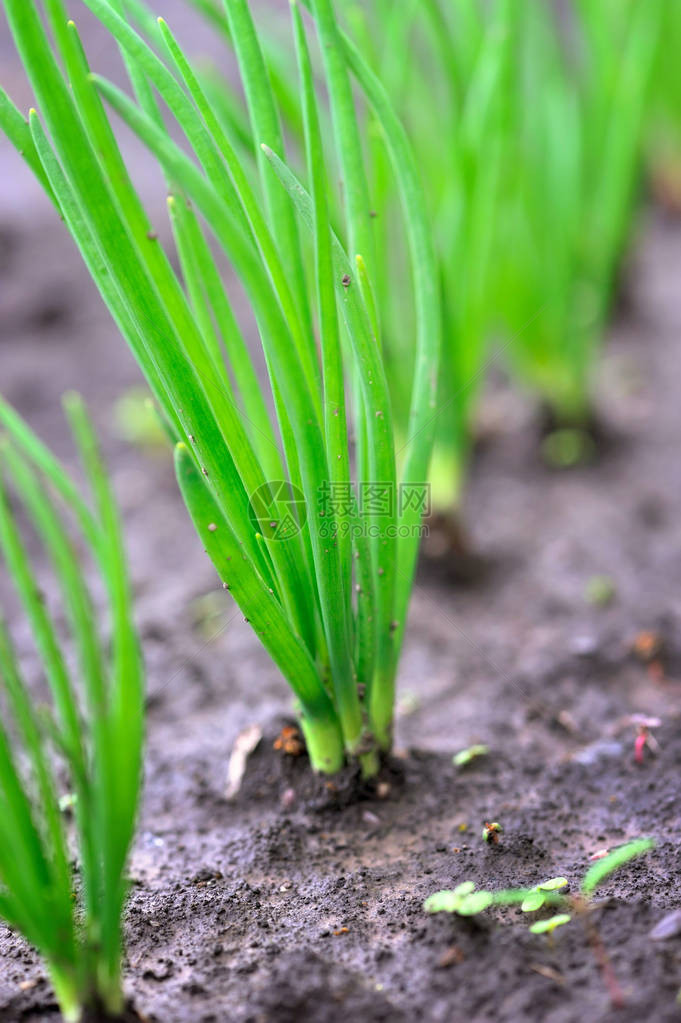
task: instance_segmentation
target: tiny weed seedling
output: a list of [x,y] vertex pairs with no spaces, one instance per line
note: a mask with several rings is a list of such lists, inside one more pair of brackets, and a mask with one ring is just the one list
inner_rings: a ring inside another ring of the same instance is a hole
[[[546,907],[556,908],[572,908],[591,898],[595,890],[604,879],[628,862],[652,849],[655,843],[650,839],[638,839],[619,847],[600,859],[591,866],[583,877],[579,896],[573,896],[563,891],[569,885],[565,877],[552,878],[530,889],[511,889],[494,892],[476,891],[473,882],[464,882],[451,891],[444,890],[430,895],[423,906],[427,913],[451,912],[463,915],[473,915],[491,906],[519,905],[523,912],[535,912]],[[479,901],[466,902],[474,893],[480,897]],[[468,911],[460,914],[461,904]],[[471,912],[470,905],[481,907]]]
[[541,445],[541,454],[544,461],[551,469],[563,470],[584,465],[592,461],[595,454],[595,444],[587,429],[581,426],[578,427],[561,427],[550,431],[543,439]]
[[[296,2],[291,5],[298,78],[295,90],[272,87],[261,42],[246,0],[231,0],[210,9],[211,23],[235,48],[248,115],[236,123],[164,21],[153,17],[143,0],[83,0],[120,47],[135,98],[90,71],[75,25],[68,20],[63,0],[3,0],[9,25],[40,109],[26,122],[4,92],[0,97],[0,124],[51,196],[145,376],[167,428],[174,438],[177,479],[195,528],[222,581],[293,690],[310,759],[315,769],[335,773],[349,756],[359,761],[366,776],[377,773],[380,753],[391,747],[396,673],[421,530],[423,496],[433,438],[440,332],[437,271],[422,191],[407,138],[380,81],[339,30],[331,0],[315,0],[311,5],[322,53],[335,134],[331,143],[347,177],[342,246],[331,225],[324,144],[305,27]],[[381,298],[387,286],[371,255],[369,200],[354,187],[361,178],[362,144],[350,78],[355,80],[382,131],[400,192],[417,309],[408,442],[398,462],[390,396],[381,354]],[[169,214],[181,276],[176,273],[132,183],[104,103],[130,127],[158,162],[167,182]],[[226,257],[244,290],[264,355],[269,384],[260,381],[218,265]],[[299,121],[303,143],[304,183],[286,165],[277,98]],[[357,442],[356,474],[351,475],[349,429]]]
[[614,582],[609,576],[601,575],[595,575],[589,579],[585,588],[585,598],[588,603],[597,607],[605,607],[611,604],[614,600],[616,596],[616,590]]
[[[93,509],[88,506],[63,468],[7,404],[0,404],[0,508],[0,554],[27,619],[50,693],[50,705],[39,709],[27,684],[8,629],[0,617],[0,916],[23,935],[45,959],[63,1017],[69,1023],[79,1020],[84,1009],[115,1016],[124,1009],[121,983],[122,913],[127,890],[126,863],[134,832],[141,781],[144,708],[143,670],[132,618],[131,599],[116,509],[89,421],[79,400],[72,396],[65,406],[93,495]],[[102,584],[109,614],[110,639],[102,640],[96,627],[93,601],[75,545],[91,554]],[[51,612],[19,526],[18,507],[44,551],[57,592]]]
[[496,891],[475,890],[474,882],[463,882],[454,889],[436,892],[426,899],[423,909],[429,913],[448,912],[463,916],[474,916],[492,907],[519,905],[524,913],[535,913],[545,909],[554,911],[550,916],[534,922],[529,927],[531,934],[546,935],[551,939],[556,929],[569,923],[574,915],[584,921],[589,942],[600,967],[614,1005],[622,1004],[622,997],[599,933],[591,917],[592,897],[598,886],[615,871],[627,863],[650,850],[655,845],[651,839],[638,839],[620,847],[594,862],[582,879],[579,893],[573,896],[565,891],[569,881],[563,877],[552,878],[530,889],[511,889]]
[[659,727],[662,723],[659,718],[646,717],[641,715],[633,715],[634,720],[633,722],[636,726],[636,735],[634,745],[634,758],[637,764],[643,764],[645,751],[647,748],[654,754],[659,751],[659,744],[652,733],[652,729]]
[[558,892],[567,887],[568,883],[567,879],[560,877],[550,879],[536,886],[521,903],[521,908],[523,912],[531,912],[536,911],[542,908],[544,904],[551,901],[551,893]]
[[571,915],[564,913],[553,916],[547,919],[538,921],[531,925],[529,929],[531,933],[540,935],[545,934],[552,936],[554,931],[559,927],[571,922]]
[[493,845],[498,845],[503,829],[499,822],[485,822],[482,831],[482,838],[485,843]]
[[465,767],[477,759],[486,755],[489,753],[489,747],[484,744],[475,744],[455,754],[452,758],[454,766],[461,768]]
[[616,725],[616,732],[634,729],[633,754],[634,761],[641,766],[646,761],[646,750],[652,755],[657,755],[660,750],[660,745],[654,734],[654,730],[662,726],[662,719],[655,717],[637,713],[628,715],[619,720]]

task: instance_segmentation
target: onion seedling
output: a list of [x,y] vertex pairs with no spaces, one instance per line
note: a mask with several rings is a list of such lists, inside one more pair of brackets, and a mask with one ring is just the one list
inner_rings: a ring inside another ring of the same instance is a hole
[[678,54],[681,50],[681,7],[676,0],[660,0],[663,7],[662,24],[656,57],[652,84],[649,117],[649,160],[655,189],[662,202],[676,212],[681,211],[681,78],[678,67]]
[[[381,83],[405,127],[426,187],[426,211],[435,249],[436,294],[444,316],[438,411],[431,410],[437,432],[429,476],[431,524],[452,554],[464,542],[455,514],[461,501],[470,449],[476,402],[481,388],[488,335],[497,324],[493,299],[497,292],[498,249],[504,178],[512,150],[511,123],[507,98],[517,16],[513,0],[493,0],[486,14],[476,0],[452,5],[435,0],[419,4],[378,0],[370,5],[343,5],[345,40],[353,62],[364,61]],[[340,225],[351,251],[360,248],[373,285],[399,449],[410,439],[413,377],[420,355],[413,342],[420,314],[410,282],[411,269],[401,209],[400,176],[394,173],[380,118],[370,104],[361,106],[359,130],[349,112],[347,90],[329,82],[329,140],[336,139],[337,167],[329,168],[331,180],[342,184],[329,190],[333,222]],[[264,36],[266,68],[279,91],[292,94],[295,69],[287,59],[273,25]],[[239,110],[239,100],[229,82],[212,83],[217,101],[223,103],[235,140],[246,136]],[[304,151],[303,125],[300,116],[286,117],[286,130]],[[216,13],[199,0],[188,0],[214,22]]]
[[[541,396],[558,428],[545,439],[542,453],[551,466],[565,467],[590,460],[595,445],[585,429],[591,416],[593,372],[632,222],[646,120],[663,8],[669,25],[678,16],[676,0],[579,0],[560,19],[555,4],[534,0],[392,2],[379,0],[367,5],[347,4],[343,13],[355,54],[361,54],[385,87],[406,128],[427,186],[427,213],[434,240],[443,327],[436,437],[430,473],[432,525],[437,534],[425,550],[435,556],[465,550],[465,538],[453,513],[461,501],[475,417],[491,336],[505,333],[504,353],[523,385]],[[334,222],[342,225],[351,209],[362,211],[356,220],[379,308],[386,370],[398,436],[411,435],[407,423],[412,393],[414,305],[399,207],[399,192],[377,119],[370,109],[364,120],[363,159],[358,156],[357,129],[334,116],[342,191],[332,205]],[[291,70],[271,34],[267,39],[266,67],[280,92],[291,93]],[[217,90],[235,140],[247,136],[237,99],[226,84]],[[287,130],[302,144],[302,120],[287,118]],[[198,0],[188,0],[215,21],[215,9]],[[672,72],[674,47],[664,46]]]
[[427,912],[450,912],[462,916],[471,916],[476,915],[492,905],[494,900],[493,893],[482,891],[475,891],[475,886],[473,882],[467,881],[460,884],[450,891],[442,891],[430,896],[423,905]]
[[618,271],[631,226],[641,158],[646,111],[660,25],[660,3],[621,3],[617,0],[578,0],[568,25],[559,28],[554,5],[539,0],[517,5],[522,12],[521,47],[513,68],[516,76],[511,93],[515,109],[517,149],[508,182],[506,266],[499,303],[511,340],[506,348],[510,364],[524,383],[542,397],[558,426],[586,426],[591,414],[593,368],[606,321],[612,305]]
[[[0,424],[6,431],[0,442],[0,554],[31,629],[33,644],[48,684],[51,704],[38,708],[6,625],[0,618],[0,916],[23,935],[44,957],[64,1020],[77,1022],[85,1009],[116,1016],[124,1009],[121,981],[122,913],[127,890],[126,863],[134,833],[141,781],[144,710],[143,668],[132,618],[131,598],[116,507],[89,422],[79,398],[69,397],[66,409],[93,495],[91,509],[63,468],[9,406],[0,400]],[[97,628],[94,603],[76,550],[86,549],[99,573],[109,616],[109,637],[102,639]],[[58,595],[53,613],[38,581],[43,573],[34,567],[20,523],[27,522],[43,548]],[[64,812],[75,821],[71,829]]]
[[[370,208],[347,198],[344,249],[329,219],[326,161],[305,27],[295,2],[292,11],[300,83],[296,100],[305,140],[305,182],[285,162],[280,114],[247,0],[229,0],[211,16],[234,46],[248,110],[247,132],[254,161],[243,159],[222,109],[213,103],[200,75],[165,22],[153,18],[142,0],[84,0],[122,50],[135,98],[90,71],[75,25],[67,19],[63,0],[4,0],[11,30],[40,107],[27,124],[6,96],[0,106],[0,123],[48,190],[145,376],[175,444],[177,477],[194,525],[221,578],[293,690],[312,766],[323,772],[339,771],[347,756],[358,759],[366,776],[377,773],[380,753],[391,747],[396,672],[421,530],[423,494],[433,440],[440,331],[437,273],[422,191],[406,135],[379,80],[339,32],[331,0],[312,3],[336,130],[335,146],[347,161],[361,162],[361,143],[351,88],[352,74],[379,122],[401,191],[407,242],[411,256],[417,317],[409,437],[398,471],[390,396],[381,355],[379,272],[371,259]],[[168,205],[181,277],[176,274],[132,184],[105,103],[137,134],[164,170],[170,195]],[[219,256],[226,257],[245,292],[264,352],[269,387],[258,378],[219,265]],[[348,427],[357,441],[356,476],[351,473]],[[39,17],[43,5],[53,42]],[[127,20],[133,10],[141,33]],[[175,139],[182,134],[191,155]]]
[[[348,13],[354,38],[379,75],[403,119],[427,185],[428,213],[434,236],[443,316],[440,398],[435,445],[430,475],[432,515],[450,517],[461,501],[490,333],[499,326],[495,304],[498,288],[499,259],[505,179],[513,149],[511,110],[508,98],[518,16],[514,0],[495,0],[486,7],[470,0],[455,5],[432,0],[421,3],[402,3],[380,0],[359,12],[359,4]],[[389,166],[379,126],[369,118],[367,133],[369,144],[369,187],[373,207],[377,265],[384,269],[380,277],[387,374],[393,395],[398,429],[406,430],[414,352],[411,340],[414,311],[408,287],[409,269],[401,242],[396,183]]]

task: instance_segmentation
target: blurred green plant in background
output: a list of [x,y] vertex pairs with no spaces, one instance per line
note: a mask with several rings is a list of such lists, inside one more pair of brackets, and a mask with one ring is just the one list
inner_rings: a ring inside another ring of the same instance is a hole
[[[546,409],[555,427],[586,429],[597,415],[593,378],[638,211],[646,139],[653,135],[656,152],[681,134],[673,40],[679,36],[681,17],[675,0],[578,0],[562,5],[539,0],[428,0],[399,3],[376,0],[369,4],[350,3],[339,12],[347,33],[386,89],[409,135],[425,190],[436,253],[443,326],[436,437],[430,473],[433,513],[451,515],[461,503],[488,362],[499,352],[520,388]],[[364,254],[380,307],[384,357],[398,436],[408,437],[408,416],[414,360],[415,311],[397,186],[378,121],[357,95],[371,219],[371,254]],[[294,71],[287,39],[272,27],[266,47],[268,69],[283,110],[295,112]],[[340,232],[350,194],[342,152],[330,166],[333,221]],[[235,138],[246,138],[237,94],[223,85],[221,101]],[[293,115],[286,122],[290,135],[302,149],[300,117]],[[188,0],[205,13],[212,10],[211,0]],[[593,445],[588,437],[578,446],[590,454]],[[569,466],[583,460],[579,456],[559,461]],[[330,134],[330,117],[322,125]]]
[[505,264],[498,304],[511,339],[506,348],[508,362],[522,384],[544,400],[557,426],[587,425],[592,413],[594,369],[617,288],[618,272],[630,237],[643,159],[642,145],[661,16],[660,0],[637,5],[611,0],[576,0],[562,24],[545,0],[526,0],[518,6],[520,48],[514,65],[515,155],[511,161],[505,242],[500,257]]

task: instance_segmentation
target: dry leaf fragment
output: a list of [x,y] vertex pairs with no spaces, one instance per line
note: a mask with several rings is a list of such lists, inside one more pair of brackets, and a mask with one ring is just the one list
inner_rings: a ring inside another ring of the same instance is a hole
[[227,773],[226,799],[231,800],[236,796],[240,789],[249,756],[255,751],[262,737],[262,729],[256,725],[250,725],[238,734],[231,751]]

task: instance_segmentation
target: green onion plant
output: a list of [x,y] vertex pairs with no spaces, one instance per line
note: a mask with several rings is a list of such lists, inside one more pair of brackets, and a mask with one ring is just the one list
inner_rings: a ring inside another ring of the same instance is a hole
[[[441,371],[436,436],[430,476],[433,515],[450,515],[460,503],[490,336],[499,326],[495,307],[505,178],[512,153],[511,108],[508,102],[518,6],[508,0],[496,0],[485,8],[475,0],[453,3],[435,0],[401,3],[379,0],[369,5],[350,5],[347,17],[355,40],[388,91],[406,127],[427,187],[428,216],[434,240],[443,319]],[[375,216],[375,230],[386,366],[398,429],[406,431],[414,361],[413,336],[414,313],[400,220],[397,182],[391,170],[382,133],[374,115],[369,111],[366,131],[371,199]]]
[[[376,0],[371,4],[344,4],[342,17],[356,48],[382,83],[406,127],[426,188],[427,213],[434,242],[443,326],[436,438],[430,472],[432,512],[446,516],[459,505],[490,340],[500,338],[508,362],[526,389],[541,396],[557,425],[588,425],[592,413],[594,368],[635,213],[645,122],[664,12],[671,33],[674,1],[578,0],[565,6],[534,0],[388,2]],[[360,113],[364,167],[357,157],[357,147],[335,149],[342,190],[332,189],[331,217],[342,238],[346,211],[370,202],[373,221],[363,249],[375,286],[385,364],[398,438],[406,431],[412,393],[414,310],[398,187],[379,120],[370,106]],[[268,35],[266,64],[286,112],[291,110],[293,68],[274,28]],[[234,140],[247,138],[238,98],[225,84],[218,90]],[[286,116],[287,132],[302,145],[302,120]],[[220,19],[212,2],[188,0],[214,20]],[[576,457],[561,446],[552,460],[562,464]],[[565,436],[555,442],[578,444],[578,454],[587,450],[583,439]]]
[[507,231],[499,308],[508,330],[508,360],[524,384],[543,399],[558,426],[585,426],[591,416],[593,371],[607,318],[612,306],[620,265],[631,227],[642,156],[643,131],[660,25],[660,0],[639,4],[608,0],[578,0],[569,8],[570,18],[559,20],[556,7],[541,0],[526,0],[517,7],[522,13],[512,98],[514,108],[516,148],[508,173]]
[[[380,81],[340,29],[330,0],[310,4],[321,50],[334,131],[332,143],[345,168],[343,246],[329,219],[328,163],[304,20],[296,3],[291,4],[298,77],[295,91],[274,88],[247,0],[228,0],[208,12],[218,31],[232,40],[249,116],[239,126],[163,20],[156,20],[141,0],[82,0],[121,48],[133,96],[91,72],[77,31],[61,0],[3,0],[8,22],[39,107],[26,122],[5,94],[0,105],[0,122],[52,197],[144,375],[173,439],[179,484],[195,527],[222,580],[294,691],[312,766],[324,772],[336,772],[348,756],[358,759],[366,776],[377,772],[380,754],[391,746],[395,677],[421,529],[422,491],[433,441],[440,333],[437,271],[421,185],[407,137]],[[398,458],[389,390],[381,353],[381,271],[373,258],[373,239],[353,81],[381,127],[400,190],[416,307],[410,419]],[[139,197],[119,148],[110,109],[132,129],[158,161],[169,191],[168,208],[180,271],[177,275]],[[285,160],[279,94],[296,104],[304,139],[304,168],[298,176]],[[264,355],[268,383],[259,377],[243,336],[250,325],[222,269],[226,259],[245,295]]]
[[[434,522],[459,510],[489,336],[499,324],[495,314],[503,180],[512,149],[508,97],[517,13],[511,0],[494,0],[486,14],[477,0],[447,4],[440,0],[400,3],[377,0],[369,5],[345,4],[339,11],[356,59],[365,61],[381,83],[406,130],[426,187],[426,211],[435,250],[437,285],[443,323],[441,371],[435,442],[429,477],[429,504]],[[352,146],[345,146],[349,128],[334,116],[333,96],[320,121],[329,154],[329,207],[331,220],[340,237],[352,250],[351,209],[370,210],[371,224],[363,223],[362,252],[373,283],[398,450],[409,439],[417,323],[409,253],[401,210],[401,190],[380,119],[370,104],[359,106],[359,127],[352,129]],[[262,36],[266,67],[281,103],[282,116],[296,152],[305,151],[304,126],[293,101],[296,71],[274,16]],[[236,89],[206,71],[207,85],[247,163],[255,159]],[[220,20],[213,2],[186,0],[216,25]],[[312,52],[315,78],[324,78],[324,56]],[[223,24],[223,36],[231,43],[228,25]]]
[[[134,832],[141,783],[144,707],[143,669],[132,617],[131,600],[117,512],[89,421],[80,400],[71,396],[65,406],[92,492],[92,508],[81,496],[70,476],[12,409],[0,398],[0,556],[28,623],[50,696],[47,706],[38,706],[4,619],[0,614],[0,916],[34,945],[44,959],[65,1021],[78,1021],[85,1009],[116,1017],[124,1008],[121,982],[122,914],[127,888],[126,863]],[[103,636],[97,626],[100,608],[95,606],[79,550],[90,555],[108,610],[108,636]],[[51,602],[40,585],[48,573],[56,593]],[[29,552],[38,542],[44,554],[37,568]],[[66,816],[66,806],[72,807],[73,827]]]
[[678,54],[681,49],[681,7],[676,0],[663,0],[662,23],[655,60],[650,101],[648,150],[653,181],[662,198],[670,202],[675,209],[681,209],[681,83],[678,66]]

